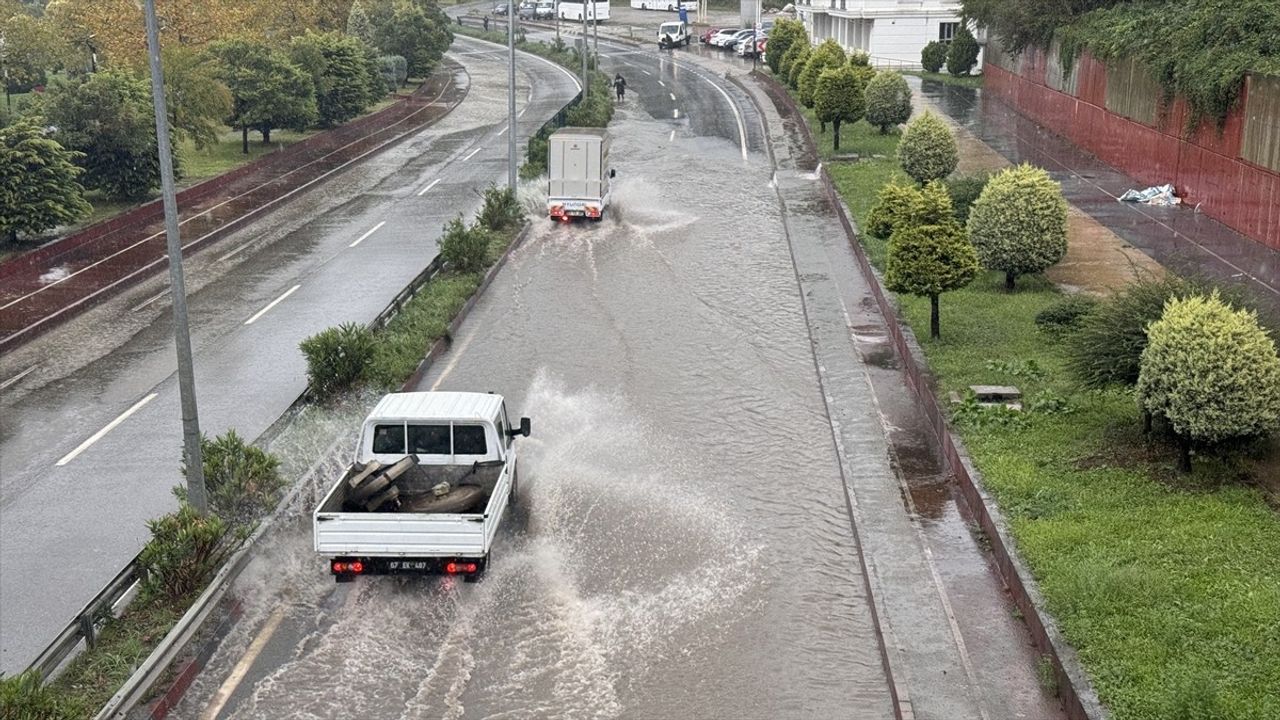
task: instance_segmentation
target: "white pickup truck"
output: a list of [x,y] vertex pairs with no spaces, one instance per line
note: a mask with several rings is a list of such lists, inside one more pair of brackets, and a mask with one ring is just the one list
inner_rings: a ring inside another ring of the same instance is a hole
[[521,417],[518,427],[511,424],[502,395],[458,392],[411,392],[386,395],[363,422],[354,462],[337,480],[314,512],[314,544],[316,552],[329,558],[330,570],[338,582],[349,582],[361,575],[390,574],[460,574],[468,581],[478,580],[488,566],[493,538],[509,504],[514,501],[518,479],[516,436],[529,436],[530,419]]

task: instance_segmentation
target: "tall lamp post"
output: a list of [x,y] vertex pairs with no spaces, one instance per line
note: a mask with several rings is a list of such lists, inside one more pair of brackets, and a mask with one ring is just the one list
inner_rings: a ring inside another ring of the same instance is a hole
[[581,44],[582,64],[582,73],[583,96],[585,100],[589,93],[588,62],[587,58],[588,50],[588,31],[587,8],[589,0],[582,0],[582,40]]
[[158,152],[159,158],[173,309],[186,468],[187,500],[202,516],[209,512],[204,478],[186,299],[172,160],[154,0],[145,0],[144,9]]
[[517,179],[516,166],[516,124],[517,120],[515,106],[515,0],[508,0],[508,48],[509,56],[508,79],[509,84],[508,97],[508,179],[509,188],[514,192],[516,188]]

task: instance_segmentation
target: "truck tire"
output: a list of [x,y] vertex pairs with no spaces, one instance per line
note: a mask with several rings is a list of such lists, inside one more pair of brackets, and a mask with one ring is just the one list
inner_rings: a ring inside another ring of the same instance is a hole
[[347,502],[359,505],[375,495],[385,490],[391,485],[391,481],[386,477],[381,475],[364,482],[359,486],[348,494]]

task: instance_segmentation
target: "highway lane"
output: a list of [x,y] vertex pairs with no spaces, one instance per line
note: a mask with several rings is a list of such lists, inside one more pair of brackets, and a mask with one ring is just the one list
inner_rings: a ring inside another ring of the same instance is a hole
[[[187,262],[202,429],[211,436],[230,428],[255,438],[286,410],[305,386],[305,367],[297,342],[318,330],[347,321],[367,322],[434,257],[441,225],[459,212],[469,215],[479,206],[481,188],[506,179],[506,78],[503,51],[487,44],[459,37],[452,56],[465,67],[471,84],[467,99],[445,120],[264,218]],[[94,592],[135,554],[146,536],[145,521],[175,507],[169,489],[178,483],[181,437],[168,303],[162,280],[143,285],[0,360],[0,383],[14,377],[0,400],[0,672],[20,671]],[[577,92],[577,80],[557,66],[532,57],[522,65],[518,81],[521,142]]]
[[[500,535],[489,576],[476,587],[446,580],[377,578],[335,586],[311,548],[308,511],[324,490],[325,473],[310,479],[297,515],[271,538],[236,589],[246,616],[226,637],[174,716],[185,718],[501,718],[894,718],[891,688],[916,718],[1057,718],[1055,702],[1040,695],[1027,642],[955,509],[915,505],[888,442],[907,393],[894,369],[884,369],[883,330],[831,208],[816,200],[813,170],[787,141],[778,113],[762,113],[743,89],[719,76],[736,67],[717,58],[661,54],[601,40],[603,69],[628,76],[630,90],[612,125],[615,203],[600,224],[555,225],[540,218],[419,389],[499,390],[516,412],[534,417],[534,433],[523,450],[521,507]],[[959,589],[968,606],[952,611],[948,597]],[[928,548],[937,542],[947,565],[940,570]],[[346,445],[325,470],[339,472]]]

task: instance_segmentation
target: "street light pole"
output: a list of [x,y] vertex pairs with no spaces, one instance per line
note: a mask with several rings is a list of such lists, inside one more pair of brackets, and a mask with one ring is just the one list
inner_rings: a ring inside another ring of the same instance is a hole
[[593,50],[598,60],[598,21],[597,10],[598,8],[594,0],[592,0],[592,14],[593,44]]
[[588,61],[587,62],[588,46],[588,34],[587,7],[589,0],[582,0],[582,43],[581,41],[583,98],[585,99],[589,94]]
[[177,352],[179,384],[186,467],[187,501],[201,516],[209,513],[204,479],[190,337],[189,330],[173,169],[154,0],[145,0],[146,29],[159,159],[174,320],[175,342]]
[[508,122],[508,184],[511,191],[515,192],[517,180],[516,161],[516,125],[517,121],[515,105],[515,39],[514,22],[515,0],[508,0],[508,46],[509,56],[508,79],[509,84],[508,95],[508,109],[509,113]]

